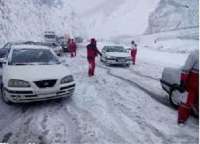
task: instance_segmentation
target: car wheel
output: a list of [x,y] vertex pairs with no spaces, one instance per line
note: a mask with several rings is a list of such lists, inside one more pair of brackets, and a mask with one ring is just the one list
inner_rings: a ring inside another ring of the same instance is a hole
[[1,93],[2,99],[5,103],[10,105],[11,104],[13,103],[6,97],[5,88],[4,89],[3,85],[1,85]]
[[179,98],[180,94],[179,96],[180,91],[178,89],[174,88],[170,91],[169,97],[170,103],[171,103],[173,107],[178,108],[181,103],[180,96]]

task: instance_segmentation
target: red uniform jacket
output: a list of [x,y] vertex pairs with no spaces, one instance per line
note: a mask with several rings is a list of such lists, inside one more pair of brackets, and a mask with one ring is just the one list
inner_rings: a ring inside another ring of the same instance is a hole
[[87,58],[90,59],[96,59],[94,58],[98,55],[96,54],[100,54],[100,53],[97,48],[96,45],[92,44],[88,44],[90,45],[87,45]]
[[134,57],[136,55],[137,51],[137,50],[138,49],[135,48],[131,49],[131,56]]
[[69,51],[72,52],[76,51],[76,47],[77,48],[75,43],[73,42],[69,44]]

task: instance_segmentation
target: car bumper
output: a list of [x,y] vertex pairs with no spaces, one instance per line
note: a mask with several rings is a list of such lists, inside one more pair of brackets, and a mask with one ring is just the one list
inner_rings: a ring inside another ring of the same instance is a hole
[[45,93],[38,93],[34,91],[30,91],[26,90],[27,91],[21,91],[23,90],[18,91],[11,89],[4,89],[6,90],[5,92],[6,96],[11,102],[18,103],[24,103],[29,102],[42,101],[46,100],[55,99],[66,97],[69,97],[73,95],[75,88],[75,84],[71,84],[69,85],[60,87],[59,90],[51,91],[50,92],[46,91]]
[[105,60],[105,63],[113,65],[126,65],[130,64],[130,61],[128,60],[121,61],[113,60],[107,60],[109,59]]

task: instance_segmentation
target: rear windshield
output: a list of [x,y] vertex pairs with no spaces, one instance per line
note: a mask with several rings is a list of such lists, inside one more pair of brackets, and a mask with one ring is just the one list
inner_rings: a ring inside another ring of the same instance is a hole
[[30,49],[26,48],[28,49],[17,49],[13,50],[12,57],[11,56],[11,61],[8,63],[11,65],[27,65],[34,64],[43,65],[60,64],[59,60],[57,58],[50,50],[46,49]]

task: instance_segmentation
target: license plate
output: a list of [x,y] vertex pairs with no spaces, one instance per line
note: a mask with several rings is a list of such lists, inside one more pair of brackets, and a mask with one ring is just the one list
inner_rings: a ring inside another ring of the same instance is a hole
[[118,62],[125,62],[125,60],[123,59],[118,59]]

